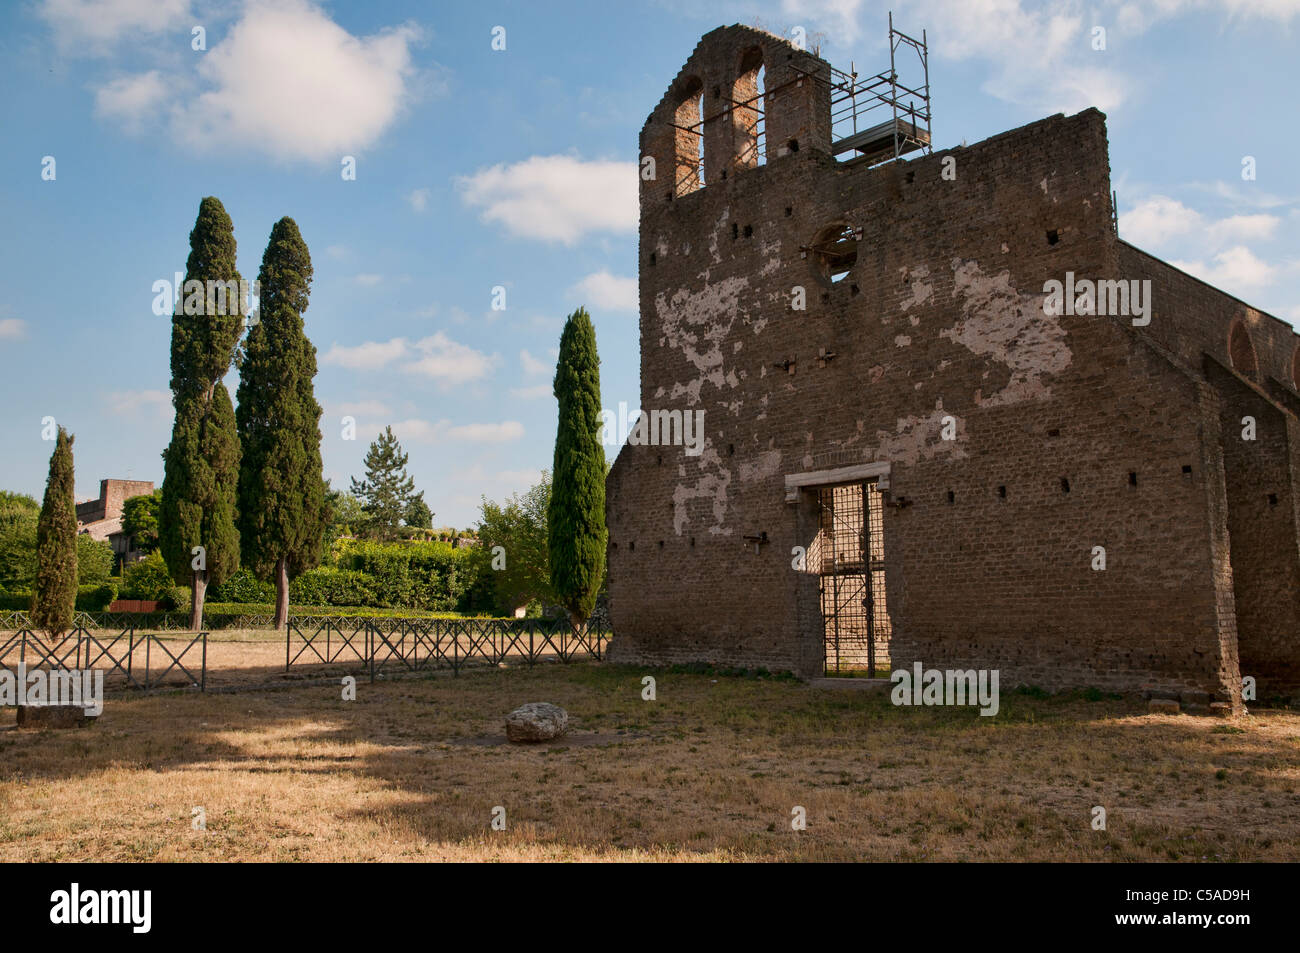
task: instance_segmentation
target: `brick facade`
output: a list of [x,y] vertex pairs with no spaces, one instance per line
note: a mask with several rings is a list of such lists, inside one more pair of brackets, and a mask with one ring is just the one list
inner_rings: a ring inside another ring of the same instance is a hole
[[[640,258],[641,408],[706,411],[704,452],[689,456],[681,446],[623,446],[607,482],[613,659],[658,664],[701,660],[817,675],[823,670],[824,625],[818,575],[791,555],[817,545],[820,518],[815,486],[786,491],[792,480],[825,470],[879,474],[891,665],[1001,669],[1002,683],[1151,691],[1240,704],[1240,673],[1256,674],[1263,692],[1300,693],[1300,431],[1294,366],[1300,338],[1287,326],[1121,242],[1113,233],[1105,118],[1095,109],[1046,119],[975,144],[874,167],[843,165],[830,154],[828,65],[773,35],[732,26],[706,35],[642,130],[642,155],[655,157],[656,178],[641,183]],[[1150,279],[1154,304],[1150,326],[1134,327],[1130,318],[1044,313],[1045,281],[1084,278]],[[725,103],[749,99],[755,60],[765,67],[767,160],[752,160],[751,118]],[[817,244],[846,227],[861,230],[849,274],[832,282]],[[684,138],[697,94],[704,98],[704,186],[690,176],[696,146]],[[1232,322],[1248,333],[1257,364],[1248,374],[1232,369]],[[1245,444],[1238,421],[1249,411],[1259,420],[1260,440]],[[1105,547],[1106,570],[1092,569],[1096,546]],[[807,310],[794,310],[802,287]]]
[[100,483],[100,493],[97,499],[76,504],[76,516],[78,523],[78,531],[87,533],[97,540],[107,540],[110,535],[120,532],[122,511],[125,501],[135,496],[152,494],[155,485],[150,481],[103,479]]

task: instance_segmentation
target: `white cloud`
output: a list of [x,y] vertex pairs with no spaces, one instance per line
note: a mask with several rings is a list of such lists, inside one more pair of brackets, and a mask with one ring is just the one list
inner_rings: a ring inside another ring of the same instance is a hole
[[431,196],[431,190],[427,188],[420,188],[412,191],[406,196],[406,200],[415,212],[424,212]]
[[338,244],[328,246],[325,250],[326,254],[332,259],[339,260],[347,257],[351,254],[347,246]]
[[391,425],[394,433],[402,442],[423,443],[452,442],[503,443],[518,440],[524,435],[524,426],[517,421],[505,421],[497,423],[478,423],[457,425],[446,419],[433,422],[414,418],[396,422]]
[[356,369],[372,370],[385,366],[408,352],[408,343],[405,338],[398,337],[385,342],[367,342],[353,346],[344,346],[335,342],[321,358],[321,365],[336,365]]
[[634,277],[624,277],[612,275],[606,269],[583,277],[570,291],[570,294],[582,299],[593,308],[599,310],[634,311],[638,309],[638,280]]
[[444,387],[467,382],[487,376],[498,361],[496,355],[488,355],[452,340],[442,331],[415,343],[415,350],[419,355],[416,360],[403,367],[406,371],[423,375],[437,381]]
[[175,132],[193,147],[209,148],[214,141],[238,143],[244,148],[262,148],[275,157],[289,160],[334,161],[371,145],[392,125],[410,95],[409,86],[415,74],[410,49],[420,32],[409,24],[361,38],[349,34],[317,6],[304,0],[251,0],[224,38],[200,59],[197,73],[207,88],[195,99],[174,109]]
[[1131,210],[1120,214],[1118,224],[1120,237],[1136,245],[1147,247],[1157,247],[1173,237],[1186,234],[1200,227],[1203,218],[1198,212],[1167,196],[1156,195],[1139,203]]
[[482,209],[483,220],[501,223],[514,236],[560,242],[569,246],[590,232],[633,233],[638,225],[637,167],[635,162],[585,161],[569,156],[535,156],[512,165],[498,164],[457,179],[465,204]]
[[170,392],[158,390],[128,390],[108,393],[108,407],[114,414],[132,414],[150,411],[163,416],[170,415],[172,408]]
[[354,280],[357,284],[368,287],[372,287],[380,284],[383,280],[383,275],[371,273],[362,273],[354,276]]
[[1243,240],[1260,240],[1272,238],[1281,220],[1275,216],[1264,214],[1254,214],[1250,215],[1235,215],[1211,224],[1210,229],[1215,239],[1220,241]]
[[4,319],[0,319],[0,340],[7,339],[16,339],[24,337],[26,332],[26,325],[23,320],[15,318],[8,318]]
[[65,52],[74,50],[95,55],[111,52],[112,44],[128,35],[135,39],[174,28],[192,25],[189,0],[45,0],[39,6],[39,14],[52,28],[56,42]]
[[488,355],[451,339],[440,331],[413,343],[402,337],[393,338],[386,342],[365,342],[359,345],[347,346],[334,343],[321,359],[321,365],[334,365],[363,370],[376,370],[402,360],[406,361],[402,369],[437,381],[445,387],[486,377],[498,362],[498,355]]
[[551,369],[546,363],[532,356],[530,352],[525,349],[520,351],[520,359],[521,365],[525,374],[532,376],[540,375],[548,373]]
[[1263,213],[1233,215],[1215,220],[1169,196],[1152,195],[1119,217],[1119,234],[1125,241],[1153,251],[1179,250],[1184,254],[1179,258],[1169,257],[1171,264],[1231,293],[1245,295],[1270,285],[1278,279],[1284,269],[1263,260],[1241,242],[1272,239],[1281,223],[1279,216]]
[[1119,217],[1119,228],[1121,237],[1134,244],[1145,247],[1159,247],[1176,238],[1191,236],[1211,247],[1218,247],[1229,242],[1247,240],[1264,240],[1272,238],[1281,220],[1276,216],[1263,213],[1230,216],[1219,220],[1208,220],[1199,212],[1168,196],[1153,195]]
[[1159,21],[1195,11],[1216,10],[1227,14],[1230,19],[1263,19],[1286,23],[1300,13],[1300,4],[1293,0],[1155,0],[1147,3],[1123,2],[1117,14],[1117,23],[1123,30],[1136,33],[1144,32]]
[[120,77],[95,90],[95,114],[103,119],[120,123],[131,132],[140,129],[151,114],[157,115],[161,105],[169,95],[168,83],[157,69],[144,73]]
[[1280,269],[1261,260],[1244,246],[1235,246],[1214,256],[1210,264],[1202,260],[1186,261],[1177,260],[1169,262],[1174,266],[1190,273],[1212,285],[1234,294],[1242,294],[1262,288],[1276,280]]

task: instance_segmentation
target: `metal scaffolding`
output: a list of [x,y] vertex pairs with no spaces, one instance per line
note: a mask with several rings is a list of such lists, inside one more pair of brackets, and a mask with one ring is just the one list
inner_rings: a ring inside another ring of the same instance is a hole
[[[928,73],[928,50],[925,30],[919,40],[893,28],[891,11],[889,20],[890,69],[861,80],[853,63],[848,74],[831,66],[832,153],[848,164],[879,164],[918,150],[927,153],[931,150],[931,98]],[[900,58],[919,71],[921,82],[914,87],[899,81]],[[913,54],[916,63],[910,63]]]

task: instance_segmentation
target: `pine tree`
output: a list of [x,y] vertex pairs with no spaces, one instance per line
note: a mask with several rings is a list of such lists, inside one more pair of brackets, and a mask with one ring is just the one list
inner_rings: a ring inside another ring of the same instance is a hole
[[305,335],[302,315],[307,306],[313,270],[308,249],[294,220],[285,216],[274,225],[259,273],[260,321],[252,327],[244,346],[236,416],[242,451],[239,481],[240,543],[243,564],[261,578],[272,577],[277,591],[275,626],[283,626],[289,614],[289,579],[320,563],[322,534],[327,520],[318,422],[322,411],[314,395],[313,380],[317,370],[316,349]]
[[406,526],[421,529],[431,529],[434,514],[423,498],[423,492],[420,492],[410,499],[403,518]]
[[74,490],[73,438],[60,426],[55,449],[50,460],[48,479],[37,527],[37,553],[38,563],[31,616],[34,627],[47,631],[52,638],[59,638],[73,626],[77,588],[77,526]]
[[221,380],[230,368],[243,328],[243,302],[238,294],[217,295],[219,288],[239,288],[241,280],[236,267],[236,245],[231,220],[218,198],[203,198],[190,241],[185,284],[176,295],[184,300],[173,315],[171,347],[171,385],[175,415],[171,441],[164,454],[164,478],[159,516],[159,546],[174,579],[193,578],[191,629],[201,629],[204,598],[208,584],[220,584],[239,568],[239,536],[235,523],[240,451],[232,402]]
[[366,477],[361,481],[351,479],[351,492],[360,499],[367,518],[366,527],[368,533],[383,538],[392,538],[398,535],[398,528],[412,500],[416,498],[413,479],[408,476],[405,469],[408,457],[391,431],[391,426],[387,426],[384,432],[371,444],[365,457]]
[[559,411],[548,518],[548,537],[551,585],[567,610],[574,628],[582,629],[593,610],[604,572],[607,536],[605,520],[605,453],[599,434],[601,423],[599,364],[594,327],[586,310],[581,307],[569,317],[562,334],[554,385]]

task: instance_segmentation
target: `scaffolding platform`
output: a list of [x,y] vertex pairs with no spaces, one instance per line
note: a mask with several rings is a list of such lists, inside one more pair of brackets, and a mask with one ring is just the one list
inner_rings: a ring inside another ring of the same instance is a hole
[[931,142],[929,129],[903,118],[892,118],[877,125],[832,143],[832,154],[838,156],[851,151],[858,153],[843,161],[844,165],[872,164],[929,147]]

